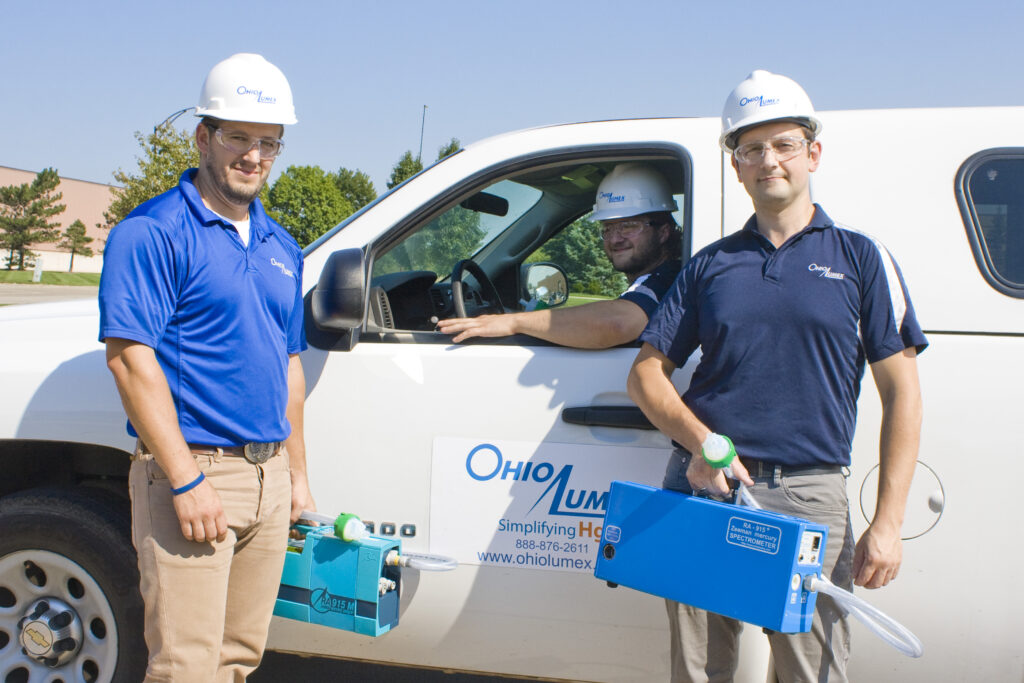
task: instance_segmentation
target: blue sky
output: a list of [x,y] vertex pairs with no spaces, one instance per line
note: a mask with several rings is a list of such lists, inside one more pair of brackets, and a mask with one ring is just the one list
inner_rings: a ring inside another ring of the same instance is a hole
[[[31,170],[54,166],[66,177],[109,183],[116,168],[134,169],[138,148],[132,132],[147,131],[177,109],[194,105],[204,76],[214,63],[238,51],[261,52],[284,71],[293,86],[299,123],[286,131],[286,150],[275,166],[275,175],[291,164],[316,164],[330,171],[342,166],[367,171],[381,192],[394,162],[407,150],[418,151],[423,104],[428,106],[423,147],[427,161],[453,136],[466,143],[514,129],[570,121],[649,116],[718,116],[727,93],[755,67],[786,74],[804,85],[818,109],[1024,105],[1024,44],[1018,34],[1024,22],[1024,3],[999,0],[967,2],[749,2],[568,0],[372,2],[317,1],[178,3],[21,1],[3,3],[0,61],[4,68],[0,128],[4,131],[0,165]],[[181,127],[194,125],[190,115],[178,120]]]

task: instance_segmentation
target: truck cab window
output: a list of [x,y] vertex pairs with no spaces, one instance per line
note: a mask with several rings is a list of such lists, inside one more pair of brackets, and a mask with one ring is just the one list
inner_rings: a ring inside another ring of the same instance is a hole
[[[607,266],[600,244],[600,231],[586,218],[592,209],[598,184],[617,164],[630,159],[568,161],[519,171],[499,180],[468,190],[454,203],[439,207],[439,211],[372,255],[370,311],[362,341],[400,341],[394,333],[434,333],[438,319],[522,310],[536,304],[538,284],[531,281],[545,276],[558,283],[541,291],[559,306],[571,292],[617,296],[625,287],[625,278]],[[662,168],[680,196],[685,192],[683,166],[675,159],[648,160]],[[591,258],[581,259],[575,244],[581,235],[598,238],[598,248],[588,250]],[[444,343],[449,337],[437,334],[438,340],[416,334],[416,341]],[[453,299],[453,291],[461,291],[460,302]],[[684,226],[681,210],[675,220]]]
[[968,159],[961,168],[957,180],[957,193],[963,218],[978,267],[988,283],[1002,293],[1024,299],[1024,149],[996,149],[982,152]]

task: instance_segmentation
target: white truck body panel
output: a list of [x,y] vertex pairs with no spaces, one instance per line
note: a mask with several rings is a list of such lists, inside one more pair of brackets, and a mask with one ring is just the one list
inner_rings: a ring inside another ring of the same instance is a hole
[[[958,170],[970,155],[991,148],[1024,147],[1024,107],[823,112],[823,164],[813,178],[813,196],[835,220],[873,235],[889,248],[903,270],[919,320],[931,344],[919,361],[925,411],[918,471],[907,509],[906,541],[900,578],[883,590],[857,592],[916,632],[926,651],[919,661],[905,658],[856,624],[850,670],[851,680],[959,681],[1018,680],[1024,676],[1024,651],[1018,641],[1024,622],[1024,590],[1015,584],[1024,552],[1017,542],[1016,483],[1024,479],[1019,395],[1024,379],[1024,302],[989,286],[975,262],[953,190]],[[630,404],[624,385],[635,348],[583,351],[523,342],[453,345],[409,334],[386,340],[365,331],[350,350],[311,348],[302,355],[307,380],[306,439],[313,494],[323,512],[357,512],[377,524],[416,525],[416,535],[402,540],[408,550],[446,553],[453,533],[434,531],[431,515],[442,504],[459,506],[463,482],[437,495],[438,438],[454,437],[492,444],[535,443],[538,463],[556,446],[573,445],[582,471],[588,449],[616,447],[631,457],[663,462],[670,443],[657,432],[570,424],[560,418],[564,407]],[[621,683],[668,679],[668,631],[662,600],[625,589],[611,590],[585,572],[466,563],[448,574],[406,573],[400,627],[376,639],[277,618],[271,626],[271,649],[500,674]],[[652,119],[564,125],[517,132],[478,142],[408,181],[307,250],[303,287],[312,291],[331,253],[346,248],[373,250],[393,230],[425,222],[468,196],[545,155],[597,146],[675,149],[689,157],[692,252],[741,227],[751,212],[750,202],[717,144],[718,119]],[[0,440],[37,439],[102,444],[130,451],[132,444],[97,335],[95,302],[0,309],[0,373],[4,385]],[[877,479],[879,403],[873,383],[865,377],[849,487],[855,534],[863,532]],[[764,680],[763,639],[757,629],[747,628],[741,680]],[[693,358],[673,379],[683,389],[696,362]],[[536,489],[523,486],[521,496],[536,496]]]

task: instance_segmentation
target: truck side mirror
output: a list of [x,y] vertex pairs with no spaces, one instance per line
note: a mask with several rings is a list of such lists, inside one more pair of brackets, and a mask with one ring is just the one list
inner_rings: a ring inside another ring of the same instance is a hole
[[526,300],[535,306],[539,303],[541,308],[562,305],[568,299],[568,279],[566,274],[560,266],[547,262],[533,263],[522,266],[521,279],[525,289]]
[[328,257],[317,284],[312,293],[311,310],[315,324],[321,329],[338,332],[346,332],[361,325],[365,316],[365,306],[366,274],[364,252],[359,248],[350,248],[334,252]]

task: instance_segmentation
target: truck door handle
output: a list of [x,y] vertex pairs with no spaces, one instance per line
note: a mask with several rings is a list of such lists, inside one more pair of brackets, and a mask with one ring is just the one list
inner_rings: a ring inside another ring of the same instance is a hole
[[637,406],[610,406],[603,405],[599,406],[568,407],[562,410],[562,420],[568,423],[589,426],[602,426],[606,427],[651,430],[656,429]]

